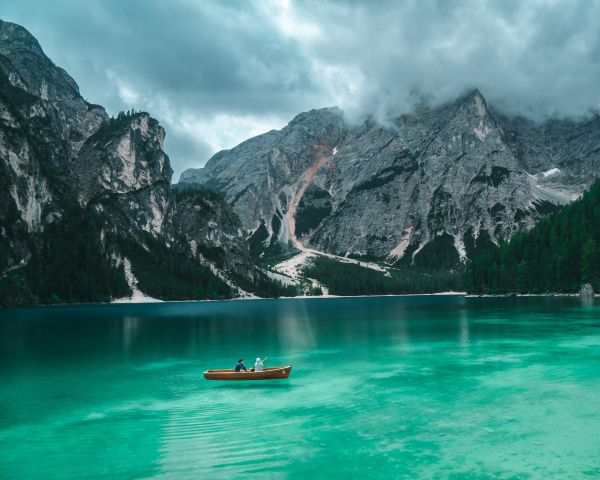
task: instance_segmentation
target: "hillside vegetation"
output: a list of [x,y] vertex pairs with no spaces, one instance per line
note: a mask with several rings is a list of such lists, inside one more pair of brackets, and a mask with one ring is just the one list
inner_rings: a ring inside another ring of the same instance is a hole
[[468,267],[466,277],[466,286],[469,293],[485,294],[508,293],[565,293],[576,292],[583,283],[591,283],[596,291],[600,290],[600,182],[597,182],[579,199],[539,222],[528,232],[519,232],[509,241],[474,259]]
[[320,256],[312,260],[302,273],[307,277],[316,279],[328,288],[330,293],[334,295],[375,295],[425,293],[432,293],[448,291],[460,291],[462,287],[462,271],[436,272],[421,272],[391,269],[388,276],[381,272],[349,263],[342,263]]

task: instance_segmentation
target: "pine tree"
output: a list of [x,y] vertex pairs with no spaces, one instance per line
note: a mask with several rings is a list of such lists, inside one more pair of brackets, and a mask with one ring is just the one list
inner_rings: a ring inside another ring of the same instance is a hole
[[547,218],[540,221],[531,231],[518,233],[509,241],[472,260],[467,270],[466,277],[467,291],[474,293],[490,293],[527,292],[535,293],[552,292],[574,292],[578,290],[582,282],[591,282],[595,289],[600,289],[600,182],[596,182],[581,198]]
[[584,245],[582,249],[581,262],[581,281],[585,283],[591,283],[596,290],[600,287],[600,248],[594,239],[590,238]]

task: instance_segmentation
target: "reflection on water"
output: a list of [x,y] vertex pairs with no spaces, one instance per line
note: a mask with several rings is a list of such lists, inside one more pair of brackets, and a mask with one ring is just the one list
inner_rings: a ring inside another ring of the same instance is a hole
[[311,322],[306,306],[305,302],[301,300],[300,302],[283,301],[280,308],[280,315],[278,315],[277,329],[279,338],[279,343],[287,348],[290,352],[299,353],[308,350],[314,350],[316,345]]
[[122,327],[122,343],[124,352],[128,352],[131,344],[134,339],[137,335],[140,324],[140,319],[137,317],[133,317],[127,316],[123,318]]
[[582,295],[578,297],[582,305],[586,307],[593,307],[594,305],[594,301],[595,299],[593,295]]
[[[600,415],[596,406],[600,393],[600,309],[596,304],[582,306],[577,299],[470,299],[439,297],[324,299],[320,300],[248,301],[64,307],[0,311],[0,478],[272,478],[304,479],[318,472],[321,478],[447,478],[450,471],[458,478],[599,478]],[[208,382],[201,377],[204,369],[231,367],[240,356],[251,360],[260,355],[269,355],[269,365],[292,363],[294,367],[289,380],[268,382]]]
[[460,342],[463,347],[468,346],[469,342],[469,324],[468,315],[466,309],[462,309],[460,313]]

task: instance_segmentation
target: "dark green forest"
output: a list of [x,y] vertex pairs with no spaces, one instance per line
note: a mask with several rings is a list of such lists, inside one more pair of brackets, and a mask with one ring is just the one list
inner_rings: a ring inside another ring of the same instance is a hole
[[257,296],[263,298],[291,297],[299,295],[299,291],[297,287],[293,286],[287,286],[266,276],[266,274],[257,271],[256,276],[253,282],[247,280],[240,276],[233,276],[233,280],[240,288]]
[[153,239],[149,236],[143,240],[144,248],[134,239],[120,241],[120,250],[131,262],[133,272],[138,281],[140,290],[150,296],[165,300],[225,299],[234,297],[232,288],[212,273],[210,269],[188,255],[173,251],[160,242]]
[[43,233],[31,241],[33,254],[29,263],[0,278],[0,305],[37,304],[108,301],[114,297],[121,297],[130,294],[130,289],[126,282],[122,269],[118,270],[111,266],[104,254],[100,240],[102,220],[94,211],[73,206],[65,210],[62,221],[48,225]]
[[354,264],[339,262],[320,256],[312,260],[312,265],[306,266],[303,273],[308,277],[316,279],[328,288],[331,294],[338,295],[402,294],[417,293],[432,293],[446,291],[460,291],[463,287],[463,273],[459,271],[445,271],[429,272],[410,270],[390,269],[390,277],[380,272]]
[[[340,263],[324,257],[317,257],[303,272],[306,277],[318,279],[334,295],[399,294],[466,290],[470,293],[483,294],[576,292],[583,283],[591,283],[596,291],[600,291],[600,181],[579,199],[539,222],[530,232],[518,232],[511,240],[489,250],[471,261],[465,270],[436,271],[391,268],[389,276],[354,264]],[[108,259],[100,240],[103,218],[92,210],[73,206],[65,211],[62,219],[46,227],[44,233],[31,238],[32,257],[28,263],[17,267],[0,278],[0,305],[11,305],[86,302],[100,302],[129,295],[131,291],[125,279],[123,268],[114,268]],[[124,255],[130,259],[141,290],[151,296],[167,300],[192,299],[219,299],[232,298],[234,292],[205,266],[170,249],[149,237],[142,239],[115,239]],[[241,278],[234,279],[242,288],[263,297],[293,296],[298,294],[297,288],[283,286],[262,275],[253,284]]]
[[527,293],[568,293],[578,291],[582,284],[591,283],[595,291],[600,290],[600,182],[597,183],[579,199],[539,222],[528,232],[519,232],[507,242],[474,259],[468,267],[466,274],[466,287],[468,292],[480,294]]
[[[92,209],[83,209],[77,206],[72,206],[66,209],[61,220],[47,226],[43,234],[31,238],[32,257],[28,263],[0,278],[0,305],[10,306],[15,305],[94,302],[106,302],[112,299],[131,295],[131,290],[126,281],[123,268],[113,267],[100,240],[103,218]],[[119,244],[120,250],[131,262],[133,272],[139,282],[140,289],[148,295],[167,300],[232,298],[233,291],[206,267],[180,253],[171,251],[149,236],[141,240],[145,248],[141,247],[137,239],[112,239]]]
[[[61,218],[45,228],[44,232],[29,236],[29,245],[32,256],[27,263],[13,268],[0,277],[0,306],[68,303],[103,302],[130,295],[132,291],[126,281],[123,267],[115,268],[109,256],[107,245],[113,245],[125,257],[129,259],[140,290],[152,297],[167,300],[226,299],[235,297],[235,291],[209,269],[190,256],[189,252],[171,248],[149,235],[140,232],[127,238],[115,237],[106,232],[104,246],[100,239],[105,220],[92,208],[83,208],[72,202],[65,209]],[[297,288],[285,286],[256,270],[255,280],[251,282],[241,277],[233,280],[245,290],[261,297],[294,296],[298,294]],[[179,200],[189,195],[201,195],[214,201],[223,199],[216,192],[195,189],[176,191]],[[210,252],[203,251],[210,258]]]

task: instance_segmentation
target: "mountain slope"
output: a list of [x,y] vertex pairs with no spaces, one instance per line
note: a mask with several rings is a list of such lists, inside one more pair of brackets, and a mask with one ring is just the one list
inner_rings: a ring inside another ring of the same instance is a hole
[[600,287],[600,182],[596,182],[581,198],[540,222],[531,231],[518,233],[508,242],[504,243],[472,261],[467,270],[467,287],[471,293],[518,293],[573,292],[578,291],[582,283],[591,283],[597,292]]
[[539,219],[577,197],[598,175],[600,160],[600,122],[597,116],[580,122],[554,121],[541,125],[505,116],[489,108],[480,92],[476,89],[451,103],[433,108],[421,108],[412,114],[398,117],[392,125],[384,126],[370,119],[358,126],[348,126],[339,109],[314,110],[298,116],[283,129],[253,138],[233,149],[217,153],[204,168],[183,172],[180,182],[204,185],[221,191],[239,215],[248,232],[258,237],[264,247],[278,243],[285,249],[290,243],[290,227],[294,230],[304,246],[336,255],[362,257],[428,269],[450,268],[522,230],[531,228]]
[[246,295],[230,278],[235,277],[250,285],[264,276],[252,263],[239,221],[228,205],[211,192],[199,191],[180,197],[171,187],[172,168],[163,149],[165,130],[148,113],[122,113],[111,119],[102,107],[90,104],[83,99],[74,80],[46,57],[38,43],[23,27],[0,20],[0,293],[0,303],[72,301],[106,301],[139,290],[166,299],[217,298]]
[[295,193],[302,188],[303,178],[313,169],[322,167],[322,163],[332,156],[335,148],[342,140],[346,132],[341,111],[337,109],[321,109],[301,114],[291,121],[288,126],[280,131],[272,131],[249,140],[230,150],[217,153],[203,169],[186,171],[181,175],[180,184],[199,184],[222,192],[241,220],[245,229],[272,243],[278,242],[285,245],[290,241],[289,222],[284,217],[293,203]]

